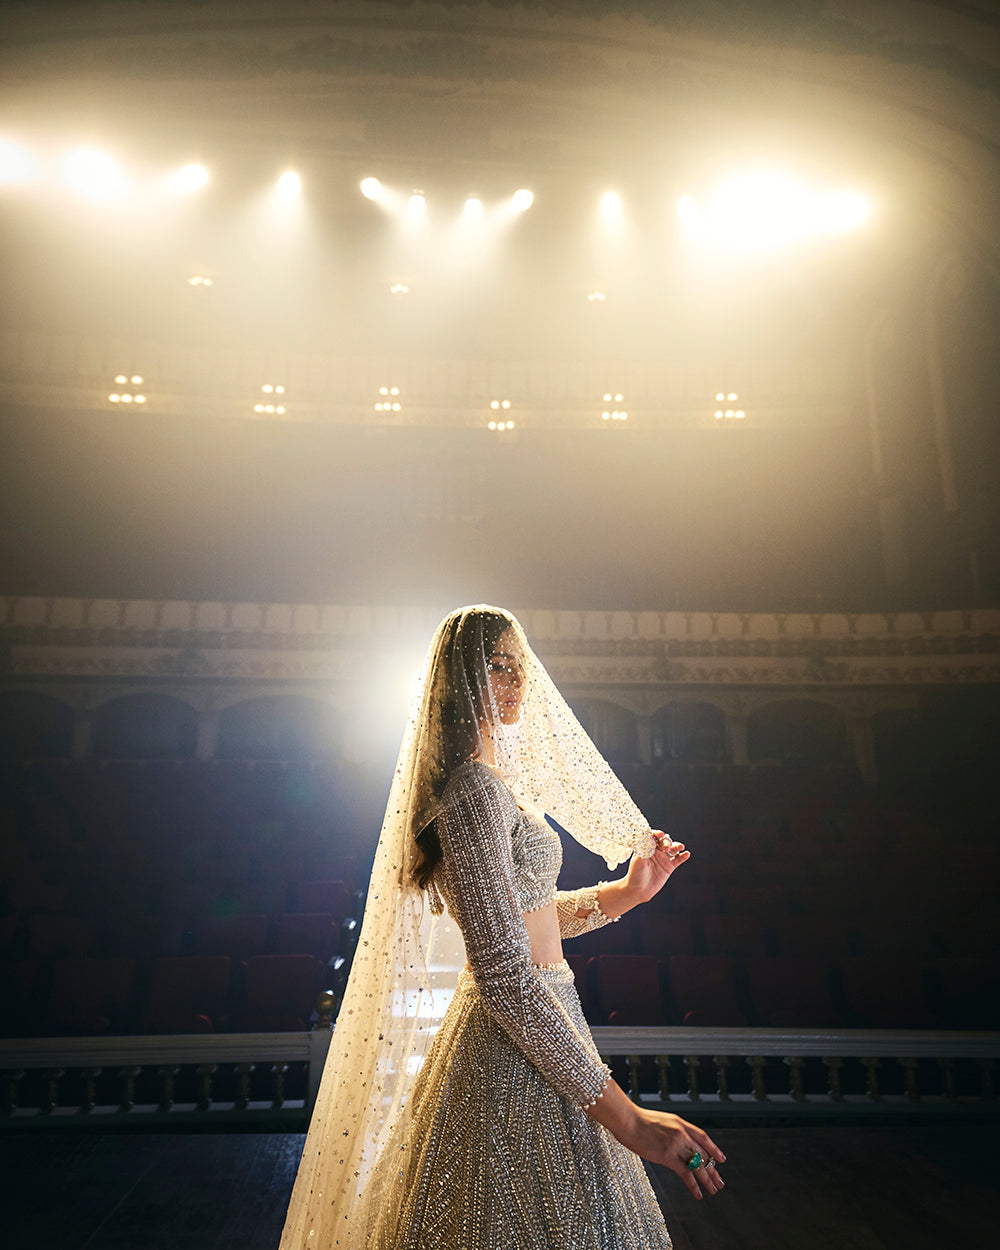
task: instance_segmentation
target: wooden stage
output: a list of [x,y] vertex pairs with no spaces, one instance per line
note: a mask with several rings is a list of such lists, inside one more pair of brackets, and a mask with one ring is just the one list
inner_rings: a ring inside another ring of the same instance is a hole
[[[709,1128],[728,1156],[725,1192],[696,1204],[672,1174],[654,1168],[654,1180],[677,1250],[970,1250],[996,1244],[1000,1220],[1000,1131],[994,1123],[936,1125],[756,1127]],[[0,1134],[4,1245],[42,1250],[275,1250],[303,1139],[292,1133],[117,1133],[34,1131]]]

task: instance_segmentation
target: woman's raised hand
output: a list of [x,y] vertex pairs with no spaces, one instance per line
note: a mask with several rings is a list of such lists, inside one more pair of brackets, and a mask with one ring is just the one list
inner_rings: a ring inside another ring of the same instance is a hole
[[656,846],[652,855],[647,858],[633,856],[629,864],[625,882],[630,893],[640,902],[648,901],[661,889],[669,877],[678,867],[689,859],[691,854],[682,843],[672,841],[669,835],[654,829],[653,834],[656,841]]

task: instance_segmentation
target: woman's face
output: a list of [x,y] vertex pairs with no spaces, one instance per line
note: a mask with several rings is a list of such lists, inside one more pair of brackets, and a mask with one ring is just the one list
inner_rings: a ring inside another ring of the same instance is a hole
[[510,725],[518,722],[523,694],[524,675],[513,632],[508,629],[500,635],[487,664],[491,702],[502,724]]

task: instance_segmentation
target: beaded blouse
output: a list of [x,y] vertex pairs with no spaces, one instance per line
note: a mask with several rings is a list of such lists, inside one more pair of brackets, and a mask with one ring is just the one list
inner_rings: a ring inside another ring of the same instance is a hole
[[[470,969],[488,1010],[518,1046],[560,1093],[581,1105],[590,1105],[603,1089],[609,1076],[533,963],[523,913],[555,901],[562,934],[569,937],[608,922],[597,906],[597,887],[558,893],[553,889],[561,862],[561,847],[557,833],[535,815],[520,810],[511,792],[494,771],[482,764],[470,761],[453,772],[442,796],[435,822],[443,853],[434,881],[463,935]],[[589,907],[587,918],[577,920],[576,911]]]

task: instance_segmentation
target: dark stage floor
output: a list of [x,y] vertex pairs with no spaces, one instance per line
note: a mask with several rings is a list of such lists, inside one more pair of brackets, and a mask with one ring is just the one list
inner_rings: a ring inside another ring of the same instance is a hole
[[[1000,1153],[997,1127],[946,1124],[928,1127],[862,1127],[740,1128],[712,1130],[728,1156],[725,1193],[696,1204],[672,1174],[656,1169],[660,1198],[677,1250],[963,1250],[995,1244],[1000,1221]],[[3,1243],[40,1250],[274,1250],[303,1139],[295,1134],[133,1134],[30,1133],[0,1135],[0,1170],[3,1176]]]

